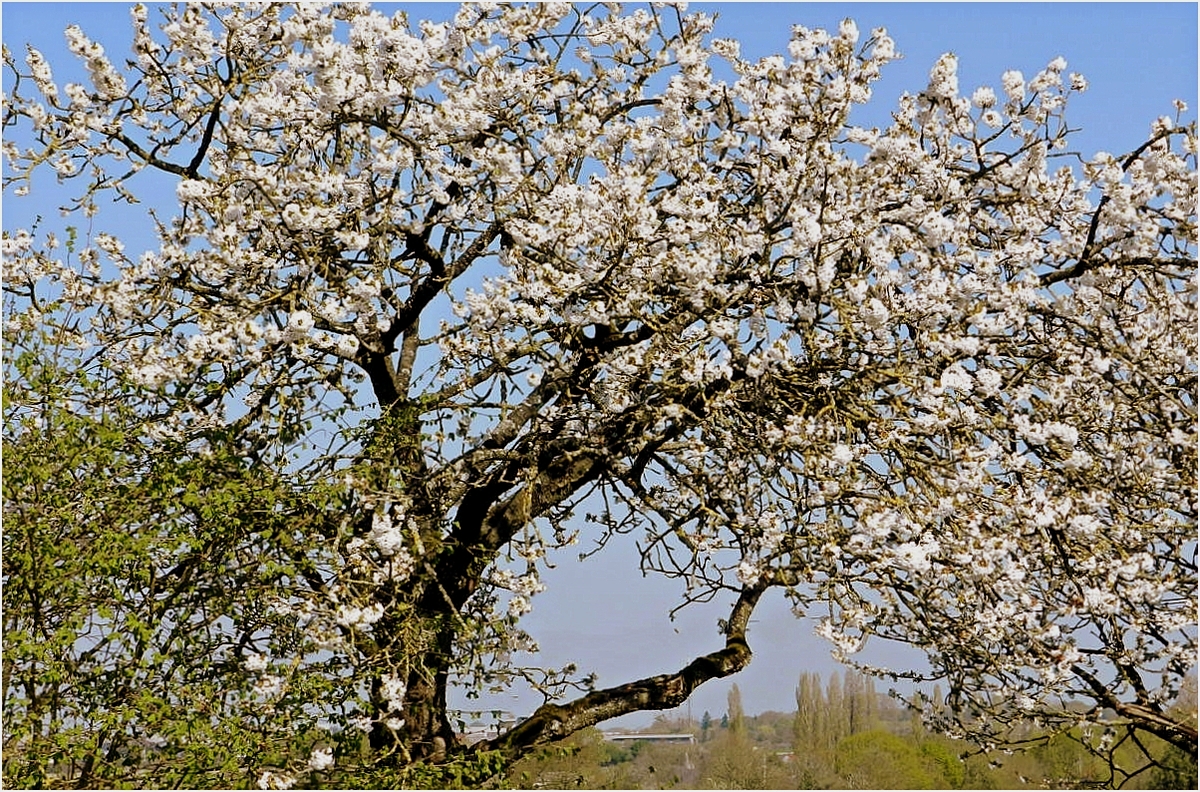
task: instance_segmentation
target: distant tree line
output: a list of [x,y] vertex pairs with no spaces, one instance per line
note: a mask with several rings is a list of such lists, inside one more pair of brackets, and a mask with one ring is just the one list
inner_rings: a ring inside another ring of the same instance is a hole
[[[858,789],[1072,789],[1084,786],[1132,789],[1196,789],[1197,765],[1186,753],[1162,741],[1116,746],[1114,767],[1088,748],[1089,740],[1103,738],[1103,729],[1086,735],[1080,728],[1053,735],[1028,728],[1029,749],[1010,753],[984,753],[975,745],[927,730],[920,713],[876,690],[873,679],[851,670],[826,676],[812,672],[801,673],[795,692],[795,713],[770,712],[746,716],[739,687],[731,687],[724,714],[703,713],[699,721],[660,715],[646,732],[695,733],[697,745],[607,742],[595,729],[519,763],[508,779],[516,785],[529,788]],[[1195,711],[1194,678],[1174,705],[1178,712]],[[938,687],[920,698],[935,710],[944,707],[945,696]],[[1143,753],[1153,757],[1155,763],[1145,767]]]

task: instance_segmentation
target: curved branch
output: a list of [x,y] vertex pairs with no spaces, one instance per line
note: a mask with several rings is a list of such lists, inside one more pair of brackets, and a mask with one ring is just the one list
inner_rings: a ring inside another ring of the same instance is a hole
[[130,152],[142,159],[145,163],[159,170],[190,179],[195,178],[187,167],[159,159],[152,151],[148,152],[129,136],[122,132],[110,133],[110,138],[119,142]]
[[579,730],[622,715],[639,711],[672,709],[684,703],[694,690],[706,681],[731,675],[745,668],[753,656],[745,638],[750,617],[768,583],[761,582],[754,586],[744,588],[731,610],[726,629],[725,648],[696,658],[677,672],[642,679],[624,685],[595,691],[567,704],[544,704],[528,718],[504,734],[476,745],[475,750],[495,750],[514,760],[536,747],[562,739]]

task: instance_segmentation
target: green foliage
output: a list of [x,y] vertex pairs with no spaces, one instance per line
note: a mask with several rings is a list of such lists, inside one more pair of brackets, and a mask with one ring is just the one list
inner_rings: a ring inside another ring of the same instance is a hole
[[735,682],[728,694],[727,700],[728,706],[728,727],[733,734],[743,734],[745,730],[745,717],[740,690]]
[[[971,744],[927,731],[908,709],[862,685],[848,672],[833,690],[841,694],[842,714],[830,711],[828,696],[831,687],[816,674],[802,674],[795,713],[741,714],[742,729],[719,730],[709,714],[710,736],[693,746],[639,742],[620,744],[606,741],[593,729],[523,761],[508,781],[519,787],[580,788],[766,788],[784,789],[859,788],[1026,789],[1102,786],[1107,774],[1098,759],[1078,740],[1063,734],[1027,751],[981,753]],[[1144,741],[1152,756],[1161,758],[1163,765],[1133,776],[1122,788],[1194,788],[1195,761],[1162,741]],[[830,729],[840,722],[849,724],[854,711],[871,714],[872,727],[844,736],[826,750]],[[659,715],[648,731],[705,733],[703,716],[698,724]],[[1121,767],[1131,771],[1144,765],[1129,744],[1116,754]],[[1113,785],[1120,784],[1124,776],[1118,774]]]
[[[252,461],[227,435],[215,430],[202,439],[148,442],[125,383],[101,369],[90,369],[52,345],[32,344],[14,355],[4,385],[4,765],[6,786],[243,786],[255,784],[263,768],[303,767],[317,741],[331,742],[305,704],[316,699],[352,709],[358,698],[357,682],[339,659],[317,656],[289,604],[290,592],[304,575],[319,574],[320,559],[306,539],[321,527],[304,515],[319,514],[336,493],[313,487],[301,491]],[[262,677],[247,673],[244,662],[252,651],[277,659]]]
[[[1149,742],[1155,746],[1160,763],[1149,775],[1149,782],[1152,788],[1169,789],[1196,789],[1198,785],[1198,767],[1196,746],[1189,752],[1152,737]],[[1194,726],[1197,719],[1197,678],[1194,668],[1185,679],[1184,683],[1171,709],[1172,713]]]
[[948,781],[939,771],[937,761],[931,761],[918,746],[886,731],[875,730],[852,735],[839,742],[836,754],[836,770],[846,780],[850,789],[921,789],[950,788]]
[[1036,760],[1040,767],[1046,783],[1059,788],[1072,788],[1080,779],[1103,778],[1107,776],[1106,769],[1101,759],[1089,753],[1080,743],[1077,735],[1057,734],[1045,742],[1029,749],[1028,754]]
[[920,751],[926,761],[926,765],[936,768],[936,772],[945,782],[946,788],[959,789],[964,788],[966,777],[966,768],[950,741],[938,736],[933,736],[920,742]]
[[675,768],[682,764],[683,755],[673,750],[683,746],[650,745],[642,742],[620,745],[605,740],[598,730],[586,729],[557,744],[537,751],[513,765],[507,777],[514,786],[528,788],[533,786],[553,788],[637,788],[649,783],[657,788],[668,775],[659,774],[658,768]]
[[321,787],[351,789],[458,789],[494,786],[506,769],[507,763],[499,751],[469,752],[440,762],[419,761],[400,767],[387,762],[371,762],[367,759],[361,763],[352,763],[345,769],[336,769],[312,780]]
[[1151,783],[1154,788],[1165,789],[1178,789],[1195,790],[1198,786],[1197,760],[1194,754],[1189,754],[1174,746],[1167,746],[1162,757],[1160,766],[1154,769]]

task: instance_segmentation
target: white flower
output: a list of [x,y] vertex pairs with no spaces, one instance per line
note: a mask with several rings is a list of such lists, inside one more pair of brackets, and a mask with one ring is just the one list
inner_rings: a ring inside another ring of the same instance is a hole
[[33,79],[38,88],[49,101],[56,102],[58,98],[58,90],[53,80],[51,68],[39,51],[27,45],[26,63],[30,66]]
[[754,586],[758,581],[762,574],[762,570],[759,564],[757,564],[747,558],[741,562],[738,567],[737,574],[738,579],[746,586]]
[[336,345],[336,351],[341,357],[348,358],[353,358],[359,347],[359,342],[356,336],[350,335],[342,335],[339,339]]
[[732,61],[737,59],[740,54],[740,44],[737,40],[731,39],[714,39],[711,44],[712,49],[715,54]]
[[254,319],[247,319],[236,324],[236,333],[239,340],[243,343],[250,343],[257,340],[263,336],[263,329]]
[[388,701],[389,711],[394,712],[399,712],[403,707],[403,701],[407,690],[405,682],[397,675],[386,674],[381,677],[380,695]]
[[921,545],[911,542],[907,542],[895,547],[894,554],[897,565],[912,572],[919,574],[926,572],[931,568],[929,557],[933,548],[927,545]]
[[1019,100],[1024,97],[1025,85],[1023,75],[1020,71],[1014,70],[1010,70],[1003,73],[1001,81],[1004,90],[1009,99],[1015,101]]
[[60,177],[67,178],[74,175],[78,170],[76,165],[69,155],[64,154],[54,160],[53,166]]
[[748,377],[755,378],[761,377],[767,370],[766,362],[763,356],[758,354],[754,354],[749,356],[745,369],[745,372]]
[[313,328],[315,324],[313,317],[308,311],[301,310],[292,313],[289,317],[287,326],[293,338],[307,335]]
[[374,516],[371,530],[369,537],[384,556],[391,556],[403,548],[404,538],[400,526],[394,524],[390,515],[385,511],[379,511]]
[[1078,440],[1078,430],[1073,426],[1060,422],[1049,422],[1044,425],[1044,430],[1048,436],[1057,438],[1062,442],[1068,445],[1074,446]]
[[248,672],[255,673],[265,670],[268,666],[268,659],[266,655],[255,652],[249,652],[243,662],[243,666]]
[[528,597],[524,595],[516,594],[510,600],[508,606],[508,612],[510,616],[516,618],[532,611],[532,605]]
[[416,560],[405,548],[398,548],[394,554],[388,557],[386,565],[382,568],[375,570],[372,576],[375,583],[380,584],[386,581],[402,582],[410,576],[415,566]]
[[146,363],[130,371],[131,378],[138,384],[151,389],[156,389],[162,386],[172,379],[173,374],[159,363]]
[[931,96],[950,99],[956,96],[958,92],[957,65],[957,58],[951,53],[946,53],[940,57],[931,71],[928,91]]
[[308,767],[314,771],[322,771],[334,766],[334,759],[332,749],[327,747],[318,749],[314,749],[308,761]]
[[268,790],[283,790],[290,789],[295,783],[295,779],[285,774],[268,771],[264,771],[258,780],[258,785],[259,789]]
[[974,382],[969,372],[958,363],[954,363],[947,367],[943,372],[940,379],[940,386],[944,389],[951,389],[965,394],[970,393],[974,386]]
[[818,635],[827,639],[835,645],[835,656],[840,657],[857,653],[862,649],[864,642],[862,638],[847,634],[834,626],[830,619],[826,618],[822,620],[814,630]]
[[871,298],[863,309],[861,313],[864,323],[869,327],[875,329],[881,327],[887,322],[890,317],[890,312],[886,305],[877,298]]
[[362,609],[353,606],[341,605],[338,609],[335,615],[335,620],[340,626],[352,628],[358,626],[362,620]]
[[848,43],[852,45],[856,43],[859,39],[860,35],[859,29],[853,19],[846,18],[839,24],[839,36]]
[[852,449],[846,444],[839,443],[834,446],[831,453],[831,458],[834,463],[840,466],[848,465],[854,458]]
[[1062,463],[1064,470],[1073,471],[1085,470],[1091,466],[1092,462],[1092,456],[1087,452],[1082,449],[1077,448],[1072,452],[1071,456]]
[[1068,644],[1061,647],[1051,654],[1059,667],[1064,669],[1068,668],[1081,660],[1082,656],[1077,647],[1072,644]]
[[998,392],[1002,383],[1002,377],[1000,373],[990,368],[978,368],[975,373],[975,380],[978,385],[981,392],[985,395],[993,395]]
[[371,732],[374,723],[370,717],[363,715],[356,715],[347,718],[347,726],[355,730],[365,733]]
[[340,230],[334,233],[336,238],[349,249],[356,250],[362,250],[367,248],[370,243],[370,237],[366,234],[361,232]]
[[875,40],[875,45],[871,54],[872,59],[883,61],[890,60],[895,57],[895,44],[893,39],[887,35],[884,28],[876,28],[872,30],[872,36]]
[[1073,516],[1068,523],[1068,530],[1070,535],[1086,539],[1095,535],[1102,525],[1099,519],[1092,515],[1085,514]]
[[981,109],[986,109],[995,105],[997,98],[993,89],[987,86],[983,86],[976,89],[972,95],[972,103],[977,107]]
[[188,202],[203,198],[208,194],[208,184],[204,180],[192,179],[185,179],[180,181],[176,187],[176,192],[178,199],[182,202]]

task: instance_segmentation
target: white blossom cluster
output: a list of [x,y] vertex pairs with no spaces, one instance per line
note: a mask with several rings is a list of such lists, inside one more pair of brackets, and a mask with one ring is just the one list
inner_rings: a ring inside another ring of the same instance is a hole
[[[435,542],[478,544],[488,584],[512,595],[486,604],[515,618],[529,612],[546,552],[570,544],[563,528],[594,487],[615,505],[585,524],[601,538],[638,528],[644,567],[686,580],[688,598],[780,585],[798,604],[827,603],[819,631],[847,658],[873,636],[917,645],[979,708],[1010,700],[1029,712],[1077,689],[1150,700],[1130,679],[1151,679],[1169,697],[1195,653],[1196,406],[1196,130],[1164,115],[1122,157],[1102,152],[1071,166],[1067,100],[1088,85],[1060,56],[1030,77],[1012,70],[964,94],[954,54],[938,59],[921,94],[900,96],[887,129],[849,124],[897,49],[885,30],[793,28],[787,54],[747,61],[704,14],[681,15],[667,33],[655,10],[464,4],[450,22],[415,25],[360,5],[184,7],[169,13],[162,40],[138,33],[136,79],[125,80],[76,28],[67,35],[95,85],[58,90],[42,55],[30,50],[25,62],[40,98],[14,98],[11,111],[48,140],[42,151],[5,149],[19,188],[42,162],[85,187],[85,211],[105,189],[126,189],[147,166],[177,176],[178,216],[159,227],[161,246],[136,258],[99,233],[71,260],[27,231],[5,232],[6,290],[22,307],[7,314],[10,327],[39,326],[49,308],[85,313],[107,363],[172,405],[158,430],[186,438],[230,426],[294,463],[296,448],[373,396],[382,415],[413,415],[412,445],[350,460],[386,469],[396,492],[351,488],[371,525],[338,546],[330,621],[344,632],[375,630],[391,607],[378,592],[457,583],[430,580]],[[234,58],[253,86],[225,79],[219,59]],[[530,564],[524,576],[495,566],[507,551]],[[403,701],[399,679],[385,678],[384,700]],[[268,681],[264,659],[250,656],[246,668]],[[127,179],[98,179],[118,159]],[[734,76],[717,80],[710,57]],[[185,166],[202,149],[204,168]]]
[[262,653],[251,651],[246,654],[241,665],[253,678],[253,684],[250,690],[250,700],[253,704],[262,706],[269,710],[273,710],[276,704],[283,695],[287,688],[287,681],[284,677],[274,673],[267,673],[271,667],[270,658]]
[[332,749],[328,747],[321,747],[313,750],[308,761],[308,766],[310,770],[319,772],[327,770],[335,764],[335,759]]
[[518,575],[507,569],[498,569],[493,571],[490,576],[490,581],[494,586],[513,592],[509,599],[507,609],[510,616],[519,617],[528,613],[532,610],[531,597],[546,590],[546,585],[542,583],[535,567],[525,575]]
[[292,776],[285,773],[264,770],[257,780],[257,788],[264,790],[283,790],[290,789],[296,784],[296,779]]
[[381,677],[380,697],[387,702],[387,709],[389,716],[386,722],[389,728],[397,729],[404,724],[400,714],[403,708],[404,698],[406,691],[406,683],[396,675],[386,674]]

